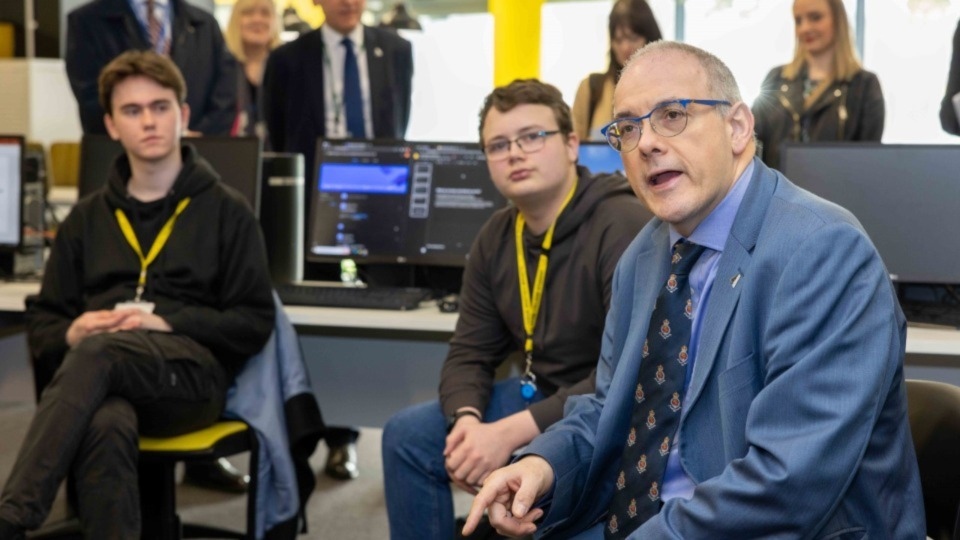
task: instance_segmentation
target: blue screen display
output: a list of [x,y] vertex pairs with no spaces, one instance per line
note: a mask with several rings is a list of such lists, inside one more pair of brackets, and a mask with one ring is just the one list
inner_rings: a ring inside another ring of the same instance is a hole
[[623,166],[619,152],[616,151],[605,142],[588,142],[584,141],[580,143],[578,163],[586,167],[593,173],[611,173],[623,171]]
[[405,165],[394,165],[343,163],[323,163],[320,169],[319,187],[321,191],[378,194],[392,194],[401,195],[407,192],[409,173],[409,167]]

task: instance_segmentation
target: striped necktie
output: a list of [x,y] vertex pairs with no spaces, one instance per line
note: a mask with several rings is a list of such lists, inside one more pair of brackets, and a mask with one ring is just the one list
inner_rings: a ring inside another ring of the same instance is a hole
[[167,53],[166,43],[160,44],[161,36],[163,28],[163,24],[161,20],[157,15],[156,10],[155,0],[146,0],[147,29],[151,46],[153,50],[165,54]]

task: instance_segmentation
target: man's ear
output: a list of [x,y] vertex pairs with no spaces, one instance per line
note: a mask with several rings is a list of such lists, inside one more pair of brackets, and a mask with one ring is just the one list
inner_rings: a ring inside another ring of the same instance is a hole
[[105,113],[103,118],[106,129],[111,138],[116,141],[119,140],[119,134],[115,125],[111,114]]
[[731,139],[732,148],[735,155],[740,155],[747,149],[754,136],[754,127],[755,121],[751,109],[742,101],[733,105],[727,116],[728,129]]
[[188,104],[185,102],[180,105],[181,109],[182,132],[189,130],[190,108]]
[[568,155],[571,161],[576,161],[578,157],[580,140],[578,135],[574,132],[571,131],[566,137],[566,144]]

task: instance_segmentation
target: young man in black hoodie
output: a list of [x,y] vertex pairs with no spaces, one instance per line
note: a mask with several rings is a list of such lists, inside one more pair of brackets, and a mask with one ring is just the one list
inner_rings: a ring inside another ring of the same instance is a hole
[[181,145],[180,134],[190,120],[183,79],[173,63],[159,54],[138,51],[121,54],[105,68],[100,77],[101,100],[109,133],[127,150],[115,163],[106,187],[78,202],[58,231],[38,300],[27,309],[28,342],[39,362],[61,362],[43,395],[0,499],[0,539],[18,538],[44,521],[61,481],[69,474],[75,481],[81,521],[86,538],[137,538],[141,530],[137,473],[138,435],[171,436],[202,428],[216,421],[224,408],[226,390],[249,357],[262,349],[272,331],[275,315],[263,240],[256,221],[241,195],[222,184],[213,170],[190,145]]
[[[594,377],[614,269],[623,251],[650,217],[622,176],[596,175],[576,164],[579,142],[573,128],[569,109],[557,88],[534,80],[518,80],[489,94],[480,113],[480,136],[495,187],[514,204],[494,215],[485,225],[473,245],[464,275],[457,326],[441,376],[440,400],[407,408],[388,421],[383,434],[384,478],[392,539],[453,538],[455,526],[449,482],[473,493],[489,473],[506,463],[514,450],[521,447],[563,416],[563,405],[568,395],[594,392]],[[495,383],[496,370],[510,354],[520,352],[525,357],[520,376]]]

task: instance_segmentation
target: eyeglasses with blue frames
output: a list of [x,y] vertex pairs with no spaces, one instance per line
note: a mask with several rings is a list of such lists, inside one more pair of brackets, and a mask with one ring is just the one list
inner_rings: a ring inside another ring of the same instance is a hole
[[505,139],[496,139],[484,145],[483,149],[487,157],[487,161],[501,161],[506,159],[510,154],[511,145],[514,143],[526,154],[537,152],[545,146],[545,139],[550,136],[560,133],[560,130],[541,130],[522,134],[513,140]]
[[672,137],[680,134],[686,127],[689,114],[687,110],[688,105],[694,103],[714,107],[731,105],[729,101],[721,100],[693,99],[678,99],[661,103],[646,115],[639,117],[629,117],[616,119],[602,128],[601,132],[610,146],[622,153],[629,152],[637,148],[642,132],[642,120],[648,119],[653,130],[658,134],[665,137]]

